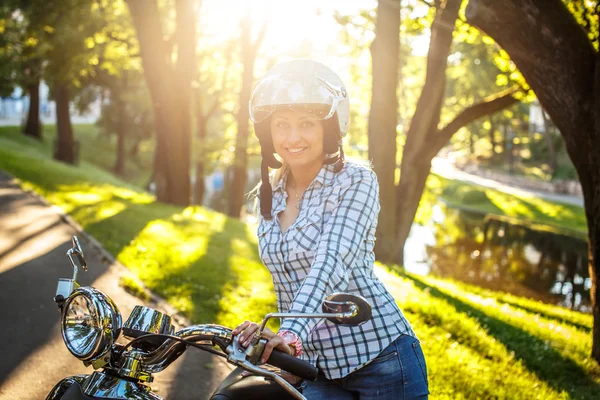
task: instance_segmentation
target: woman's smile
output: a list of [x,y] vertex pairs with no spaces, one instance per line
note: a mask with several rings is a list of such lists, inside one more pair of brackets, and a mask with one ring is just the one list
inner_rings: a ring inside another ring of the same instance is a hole
[[308,147],[294,147],[292,148],[287,148],[287,151],[292,155],[298,155],[304,152]]
[[294,170],[298,171],[315,170],[318,172],[323,162],[323,142],[324,130],[322,121],[314,117],[303,115],[291,110],[278,110],[273,113],[271,123],[271,131],[274,148],[278,155]]

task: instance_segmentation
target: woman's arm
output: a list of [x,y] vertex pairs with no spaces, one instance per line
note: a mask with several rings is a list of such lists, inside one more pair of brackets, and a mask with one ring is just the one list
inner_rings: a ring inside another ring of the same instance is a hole
[[[319,241],[315,257],[310,271],[295,296],[289,312],[300,313],[309,313],[320,312],[320,307],[325,297],[331,293],[346,291],[348,286],[350,269],[354,264],[358,252],[370,229],[377,219],[380,207],[378,194],[379,192],[377,179],[375,173],[366,169],[352,175],[349,179],[349,184],[340,190],[340,202],[325,225]],[[289,331],[295,334],[302,340],[306,340],[310,332],[320,320],[313,319],[285,319],[282,323],[280,331]]]

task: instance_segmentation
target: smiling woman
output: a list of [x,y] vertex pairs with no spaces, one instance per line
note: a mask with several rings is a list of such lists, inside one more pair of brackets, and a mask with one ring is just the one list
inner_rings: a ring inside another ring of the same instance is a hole
[[[261,146],[262,164],[262,181],[259,194],[261,216],[258,231],[260,257],[272,276],[280,312],[307,314],[318,312],[323,301],[331,294],[343,292],[362,297],[373,307],[373,315],[360,326],[337,326],[328,320],[284,319],[277,334],[269,331],[262,359],[266,360],[274,348],[309,362],[320,370],[317,382],[307,382],[303,392],[307,398],[332,400],[359,397],[385,399],[427,399],[428,393],[425,360],[415,333],[387,290],[373,274],[375,233],[379,211],[379,188],[376,176],[368,167],[345,161],[342,141],[348,130],[350,109],[347,91],[340,77],[328,67],[312,60],[301,59],[281,63],[273,67],[256,85],[250,101],[250,115]],[[245,321],[233,331],[243,346],[247,346],[258,331],[258,324]],[[269,180],[268,167],[279,169],[273,180]]]

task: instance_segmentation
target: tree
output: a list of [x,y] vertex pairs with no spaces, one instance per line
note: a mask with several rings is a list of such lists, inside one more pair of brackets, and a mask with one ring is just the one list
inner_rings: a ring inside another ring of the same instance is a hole
[[[597,282],[600,271],[600,154],[598,150],[600,146],[600,54],[598,50],[598,22],[591,24],[592,18],[585,18],[580,24],[561,0],[508,0],[501,2],[490,0],[469,0],[466,12],[467,20],[493,38],[510,56],[536,94],[540,102],[563,136],[568,153],[576,169],[583,189],[588,230],[589,252],[589,274],[592,282],[591,295],[594,320],[592,357],[600,363],[600,287]],[[600,3],[596,2],[595,6],[588,15],[600,15]]]
[[[396,201],[395,208],[383,202],[381,214],[387,218],[395,217],[395,236],[390,237],[378,231],[378,239],[387,243],[380,246],[378,258],[384,261],[392,261],[402,265],[404,257],[404,246],[417,210],[431,166],[431,161],[434,157],[459,129],[477,119],[505,108],[519,101],[514,96],[520,89],[516,86],[487,97],[465,108],[444,126],[440,127],[440,123],[446,85],[446,75],[447,61],[452,43],[454,27],[457,19],[462,0],[447,0],[438,2],[431,30],[431,39],[427,59],[426,79],[406,136],[406,141],[402,155],[400,180],[396,188]],[[375,166],[375,171],[379,176],[390,173]]]
[[16,86],[21,86],[29,96],[30,100],[26,123],[23,129],[24,134],[41,140],[42,128],[39,116],[39,88],[42,72],[42,61],[39,56],[37,46],[39,41],[35,26],[31,24],[28,17],[30,2],[23,0],[11,0],[3,3],[0,7],[0,64],[2,79],[0,83],[0,95],[9,96]]
[[[195,88],[194,93],[195,105],[194,112],[196,119],[196,136],[198,140],[196,156],[196,162],[195,175],[196,181],[194,197],[195,204],[202,205],[205,191],[204,179],[208,152],[208,125],[211,118],[215,116],[219,110],[223,105],[225,93],[228,88],[229,74],[232,65],[233,47],[233,40],[224,47],[223,64],[213,65],[208,64],[215,64],[215,52],[213,48],[210,49],[210,53],[203,54],[199,61],[199,65],[203,66],[208,70],[213,67],[209,74],[200,67],[197,74],[201,75],[197,78],[198,83]],[[207,88],[212,86],[212,91]],[[209,81],[213,81],[211,86]]]
[[[110,2],[98,3],[98,9],[105,22],[101,30],[94,35],[93,40],[87,45],[92,46],[97,56],[97,63],[91,71],[87,84],[98,88],[103,95],[109,94],[110,102],[102,105],[102,114],[98,122],[107,136],[114,134],[117,138],[116,155],[113,170],[117,175],[125,177],[125,168],[127,156],[136,153],[140,142],[144,139],[151,137],[151,125],[148,117],[151,113],[147,90],[140,65],[139,46],[130,15],[126,11],[127,5],[121,0],[117,0]],[[127,150],[128,141],[133,142],[131,150]]]
[[[194,76],[196,36],[195,31],[195,14],[192,0],[175,0],[175,30],[173,38],[165,41],[159,9],[157,1],[135,0],[127,0],[138,38],[143,67],[153,106],[157,139],[153,175],[158,200],[169,203],[188,206],[190,200],[191,132],[191,83]],[[173,46],[177,49],[176,63],[173,60]]]
[[375,38],[371,46],[372,62],[372,79],[373,77],[371,107],[368,132],[369,144],[369,157],[378,176],[380,191],[380,199],[383,212],[379,214],[378,229],[378,235],[379,239],[376,243],[376,254],[391,254],[395,245],[394,236],[396,225],[395,213],[386,211],[394,211],[396,202],[395,183],[396,159],[396,132],[398,109],[397,91],[399,62],[400,38],[400,0],[395,2],[389,1],[378,1],[375,31]]
[[237,218],[240,217],[244,200],[247,178],[248,156],[247,152],[248,148],[249,124],[249,110],[248,105],[250,98],[254,76],[254,68],[256,57],[266,31],[266,23],[262,24],[257,37],[252,42],[252,27],[249,12],[242,21],[241,26],[241,50],[243,69],[242,84],[239,96],[239,106],[237,114],[237,132],[235,146],[235,154],[233,170],[233,177],[230,189],[230,200],[227,215]]
[[[36,65],[44,63],[43,79],[49,84],[51,95],[56,102],[57,140],[54,156],[57,160],[73,164],[76,160],[76,144],[70,118],[70,103],[79,93],[88,94],[85,90],[86,81],[97,59],[93,46],[94,36],[101,28],[105,22],[98,10],[97,3],[86,0],[67,0],[59,2],[49,2],[42,0],[22,0],[20,4],[20,11],[28,21],[28,40],[39,42],[26,58]],[[30,77],[34,84],[32,90],[37,90],[37,72]],[[79,104],[87,103],[93,98],[83,95]]]

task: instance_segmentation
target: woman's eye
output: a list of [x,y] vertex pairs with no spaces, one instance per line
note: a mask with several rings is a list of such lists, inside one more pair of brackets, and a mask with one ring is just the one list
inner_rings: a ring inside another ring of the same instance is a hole
[[309,128],[315,125],[314,124],[314,123],[310,121],[305,121],[304,123],[303,121],[302,127],[305,128]]
[[288,124],[284,122],[279,122],[275,125],[279,128],[287,128],[288,126]]

